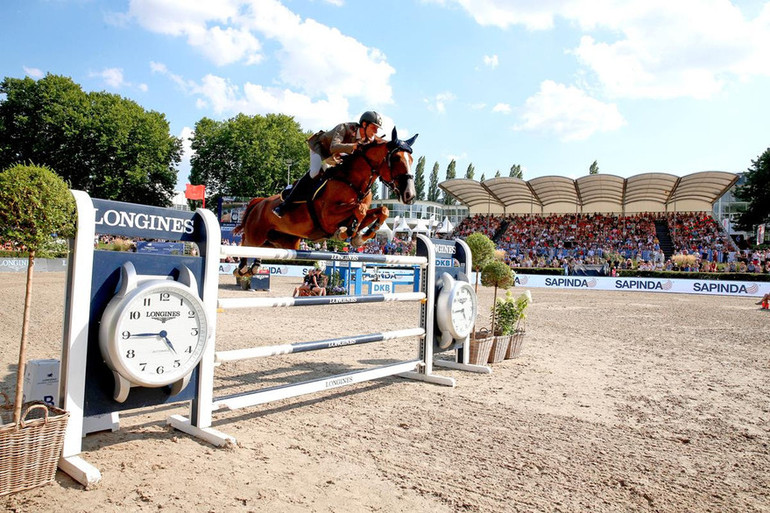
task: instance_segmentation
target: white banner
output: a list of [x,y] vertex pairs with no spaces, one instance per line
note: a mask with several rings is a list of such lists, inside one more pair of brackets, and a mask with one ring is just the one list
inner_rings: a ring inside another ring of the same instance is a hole
[[516,274],[515,286],[541,288],[581,289],[594,290],[639,291],[648,292],[699,294],[761,297],[770,292],[770,282],[721,281],[717,280],[668,279],[652,278],[589,277],[581,276],[555,276]]

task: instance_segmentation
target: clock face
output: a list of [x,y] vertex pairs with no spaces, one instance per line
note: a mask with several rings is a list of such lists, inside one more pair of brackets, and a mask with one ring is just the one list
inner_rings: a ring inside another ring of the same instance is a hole
[[467,284],[463,283],[456,289],[451,302],[451,320],[454,330],[458,336],[463,337],[467,336],[470,332],[475,321],[476,313],[476,304],[473,296],[475,291]]
[[163,386],[177,381],[191,372],[200,359],[208,337],[208,326],[202,302],[183,285],[174,282],[163,281],[141,285],[114,304],[114,310],[106,309],[105,314],[111,313],[102,329],[106,329],[101,338],[102,344],[107,344],[105,357],[111,366],[132,383],[150,387]]

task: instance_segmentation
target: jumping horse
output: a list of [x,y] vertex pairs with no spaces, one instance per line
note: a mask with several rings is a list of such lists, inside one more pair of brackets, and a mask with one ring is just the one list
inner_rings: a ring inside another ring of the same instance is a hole
[[[281,201],[281,195],[252,199],[241,218],[240,224],[233,230],[234,234],[242,233],[242,246],[271,247],[297,250],[302,239],[319,240],[333,238],[344,240],[349,237],[353,246],[358,247],[373,236],[389,215],[387,207],[370,208],[372,197],[372,185],[378,177],[403,204],[411,204],[416,196],[414,177],[411,173],[412,157],[412,147],[418,135],[404,141],[398,139],[397,131],[394,127],[390,141],[377,138],[352,154],[344,156],[341,163],[326,170],[324,177],[310,199],[303,203],[299,203],[279,218],[272,211]],[[247,259],[241,257],[237,274],[243,276],[249,275]]]

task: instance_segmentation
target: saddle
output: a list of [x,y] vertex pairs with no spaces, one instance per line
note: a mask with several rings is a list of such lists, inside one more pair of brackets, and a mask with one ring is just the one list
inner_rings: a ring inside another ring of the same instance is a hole
[[[324,178],[318,181],[314,181],[311,187],[308,187],[298,190],[297,195],[292,202],[295,203],[305,203],[315,198],[326,184],[329,178]],[[280,193],[280,200],[284,202],[291,192],[295,184],[290,184],[283,189]]]

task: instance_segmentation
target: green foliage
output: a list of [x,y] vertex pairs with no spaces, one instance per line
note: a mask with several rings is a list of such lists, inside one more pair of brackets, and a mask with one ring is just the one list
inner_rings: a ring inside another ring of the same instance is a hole
[[429,180],[429,185],[427,197],[427,200],[433,202],[438,202],[439,196],[438,179],[439,163],[435,162],[433,166],[431,174]]
[[465,178],[468,179],[472,180],[474,178],[475,172],[475,166],[471,163],[470,162],[466,171]]
[[511,166],[510,171],[509,177],[520,178],[518,179],[523,179],[523,173],[521,169],[521,165],[515,164]]
[[425,163],[426,161],[424,156],[420,156],[418,160],[415,173],[415,185],[417,200],[423,200],[426,198],[426,194],[425,187],[426,189],[425,174]]
[[0,168],[23,162],[33,161],[55,170],[72,188],[86,191],[94,197],[161,206],[169,206],[176,182],[176,166],[181,160],[182,142],[169,134],[169,124],[162,113],[145,110],[133,101],[105,92],[86,93],[69,78],[50,74],[40,80],[5,78],[0,85],[0,114]]
[[526,311],[532,300],[530,292],[526,291],[515,298],[510,291],[507,291],[505,299],[497,299],[492,310],[492,315],[497,321],[497,325],[502,335],[511,335],[526,318]]
[[190,183],[206,185],[208,196],[214,199],[220,196],[240,196],[263,197],[277,193],[287,185],[287,160],[292,160],[292,182],[306,172],[309,166],[309,158],[306,140],[308,136],[291,116],[275,114],[249,116],[240,114],[226,121],[215,121],[205,117],[196,123],[191,146],[195,153],[191,160]]
[[599,173],[599,168],[598,163],[596,160],[590,165],[589,169],[589,173],[590,175],[594,175]]
[[16,165],[0,172],[0,241],[9,242],[26,247],[30,252],[35,252],[49,244],[55,234],[61,237],[69,237],[74,233],[75,203],[66,183],[55,173],[46,167],[31,165]]
[[770,221],[770,147],[765,152],[752,162],[752,166],[747,171],[745,175],[745,183],[737,189],[735,194],[738,199],[749,203],[745,211],[741,213],[735,228],[740,230],[753,231],[754,226]]
[[481,273],[481,284],[485,286],[492,286],[496,288],[501,288],[506,289],[514,284],[515,274],[511,268],[504,262],[497,260],[492,260],[483,267]]
[[479,232],[475,232],[467,237],[465,241],[468,245],[471,251],[472,259],[472,267],[474,271],[479,272],[494,258],[495,250],[495,244],[489,237],[484,234]]

